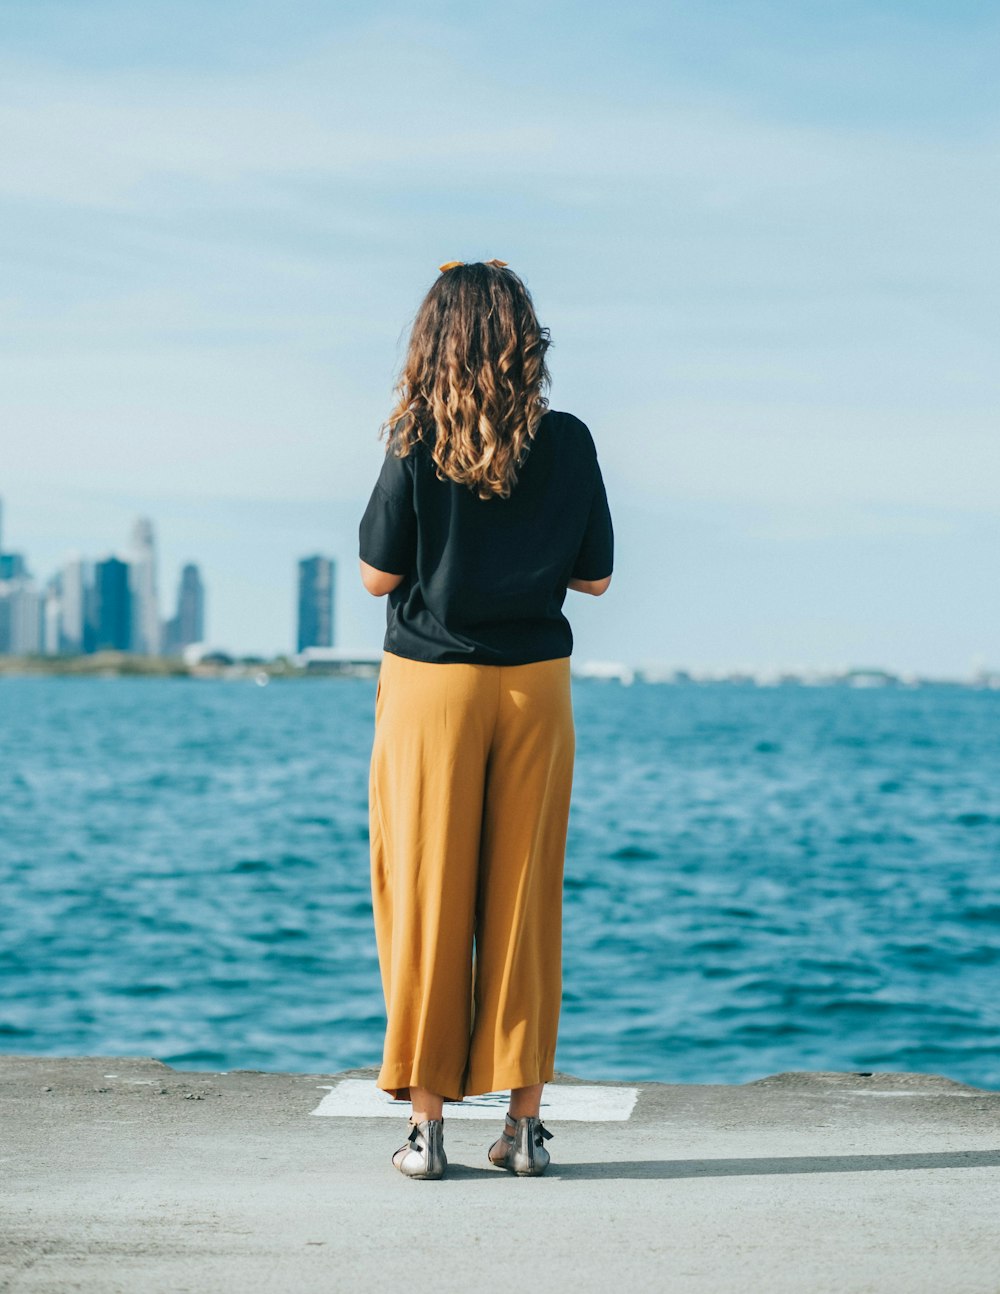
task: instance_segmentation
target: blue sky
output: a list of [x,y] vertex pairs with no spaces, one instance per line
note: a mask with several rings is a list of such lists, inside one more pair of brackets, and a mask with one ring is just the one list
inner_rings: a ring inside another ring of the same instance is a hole
[[994,70],[1000,19],[996,6],[964,4],[457,5],[33,3],[5,4],[0,62],[0,468],[7,546],[25,549],[43,577],[72,549],[92,556],[123,546],[134,514],[154,517],[168,596],[183,560],[199,559],[207,576],[211,638],[237,649],[272,651],[291,645],[294,560],[317,549],[340,559],[340,639],[346,647],[377,647],[384,611],[355,582],[356,526],[382,453],[375,434],[387,410],[408,322],[442,260],[501,256],[524,276],[554,337],[552,402],[590,424],[603,462],[618,535],[617,578],[604,600],[568,599],[580,655],[707,667],[879,665],[955,676],[1000,660],[1000,465],[996,224],[1000,119]]

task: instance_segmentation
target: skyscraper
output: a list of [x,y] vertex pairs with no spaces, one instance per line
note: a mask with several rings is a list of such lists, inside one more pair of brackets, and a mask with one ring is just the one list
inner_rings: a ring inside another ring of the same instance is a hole
[[79,557],[73,556],[65,563],[60,574],[61,592],[61,618],[60,651],[69,654],[78,654],[86,650],[87,574],[85,564]]
[[298,561],[298,611],[297,650],[301,652],[309,646],[332,647],[334,643],[334,597],[335,565],[334,560],[318,555]]
[[94,650],[129,650],[131,643],[131,597],[129,583],[129,565],[115,556],[110,556],[94,564]]
[[203,642],[205,637],[205,589],[197,565],[189,563],[182,568],[178,590],[176,615],[164,623],[163,650],[172,653],[178,652],[190,644]]
[[61,573],[57,572],[46,582],[42,599],[41,616],[41,650],[47,655],[58,655],[61,649],[62,631],[62,602]]
[[0,654],[10,653],[15,655],[34,654],[41,650],[43,638],[43,602],[22,554],[2,552],[2,501],[0,501]]
[[134,524],[131,535],[130,548],[131,644],[134,651],[153,656],[158,655],[161,649],[161,627],[158,598],[155,538],[152,523],[148,518],[140,518]]
[[0,580],[0,654],[29,655],[41,651],[43,626],[43,608],[42,599],[33,580],[25,577],[12,580]]
[[26,579],[31,578],[23,554],[5,552],[3,548],[3,506],[2,499],[0,499],[0,580],[4,581]]
[[30,578],[24,555],[19,553],[0,553],[0,580],[13,580]]

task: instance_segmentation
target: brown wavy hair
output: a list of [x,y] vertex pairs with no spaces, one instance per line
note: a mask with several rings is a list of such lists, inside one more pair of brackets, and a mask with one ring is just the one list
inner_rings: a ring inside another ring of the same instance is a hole
[[411,332],[406,359],[395,390],[397,403],[380,431],[388,437],[387,450],[405,458],[419,441],[428,445],[438,476],[468,486],[482,499],[509,497],[548,403],[544,393],[550,383],[545,358],[550,342],[549,330],[539,325],[528,289],[514,272],[497,262],[457,263],[442,271],[419,307]]

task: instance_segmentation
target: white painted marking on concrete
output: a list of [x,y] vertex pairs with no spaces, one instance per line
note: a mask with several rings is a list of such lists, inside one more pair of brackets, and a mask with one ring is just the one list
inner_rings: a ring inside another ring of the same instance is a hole
[[[641,1089],[635,1087],[548,1084],[545,1088],[541,1105],[541,1117],[565,1121],[627,1121],[630,1117]],[[336,1117],[400,1117],[409,1115],[409,1102],[395,1101],[386,1093],[377,1088],[372,1080],[344,1079],[330,1089],[311,1114]],[[444,1119],[476,1119],[495,1120],[507,1111],[510,1093],[498,1092],[468,1097],[462,1102],[445,1101]]]

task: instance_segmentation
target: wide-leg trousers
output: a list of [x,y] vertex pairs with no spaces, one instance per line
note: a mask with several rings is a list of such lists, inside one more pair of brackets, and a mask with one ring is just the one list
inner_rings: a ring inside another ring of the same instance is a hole
[[405,1101],[414,1085],[451,1099],[545,1082],[552,1078],[562,989],[562,884],[575,748],[569,657],[515,666],[419,662],[385,652],[379,676],[370,778],[371,876],[375,930],[387,1018],[383,1060],[376,1086]]

